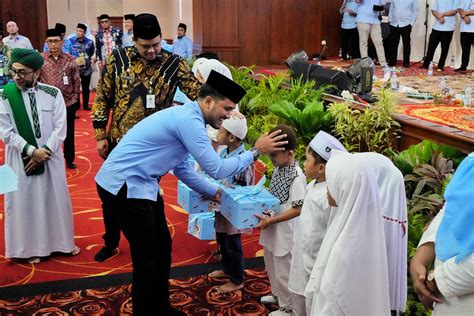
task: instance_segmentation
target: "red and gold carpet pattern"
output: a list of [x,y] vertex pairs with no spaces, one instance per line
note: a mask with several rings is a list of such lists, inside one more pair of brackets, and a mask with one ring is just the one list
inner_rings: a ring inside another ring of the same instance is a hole
[[441,106],[430,104],[424,104],[420,105],[403,105],[398,108],[399,113],[414,117],[448,126],[455,127],[461,130],[474,133],[474,108],[465,108],[461,106]]
[[[199,316],[250,315],[265,315],[270,311],[276,309],[276,306],[265,307],[258,301],[261,296],[270,294],[271,290],[266,273],[263,269],[245,270],[245,279],[243,288],[232,293],[222,294],[217,291],[217,287],[227,281],[223,280],[213,279],[205,275],[180,279],[170,280],[170,301],[173,306],[189,315]],[[112,287],[101,289],[89,289],[28,297],[15,300],[0,300],[0,314],[5,316],[22,315],[30,316],[45,315],[131,315],[132,308],[131,299],[131,285]]]
[[[102,246],[103,242],[101,237],[104,229],[100,202],[96,190],[94,178],[103,161],[98,155],[90,118],[88,112],[82,110],[77,113],[80,118],[76,120],[75,136],[76,146],[76,163],[78,168],[74,170],[67,169],[68,184],[73,207],[75,228],[75,242],[81,249],[81,253],[76,256],[56,254],[44,260],[38,264],[30,264],[23,260],[13,260],[5,258],[4,229],[4,212],[3,195],[0,195],[0,287],[59,280],[80,278],[92,276],[100,276],[131,271],[131,264],[128,244],[123,237],[120,243],[119,251],[114,257],[102,263],[98,263],[93,260],[94,255]],[[176,198],[177,179],[171,175],[166,175],[160,182],[165,202],[165,210],[170,231],[173,238],[173,267],[210,262],[214,260],[210,252],[216,249],[215,241],[201,241],[187,233],[187,215],[182,208],[178,206]],[[244,256],[248,258],[262,255],[260,246],[258,242],[259,232],[254,232],[242,237]],[[0,165],[4,163],[4,145],[0,140]],[[31,201],[33,207],[35,201]]]

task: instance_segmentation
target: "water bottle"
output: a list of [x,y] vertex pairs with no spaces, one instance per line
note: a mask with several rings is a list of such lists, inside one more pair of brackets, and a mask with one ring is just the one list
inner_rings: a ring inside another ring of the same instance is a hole
[[464,97],[463,104],[464,102],[464,107],[470,108],[471,107],[472,99],[472,88],[469,84],[465,86]]
[[398,80],[395,68],[393,68],[391,72],[391,76],[390,80],[391,84],[391,89],[394,90],[398,90]]
[[430,62],[430,64],[428,68],[428,76],[433,76],[433,62]]
[[445,77],[441,77],[440,81],[439,86],[442,92],[446,89],[446,79]]

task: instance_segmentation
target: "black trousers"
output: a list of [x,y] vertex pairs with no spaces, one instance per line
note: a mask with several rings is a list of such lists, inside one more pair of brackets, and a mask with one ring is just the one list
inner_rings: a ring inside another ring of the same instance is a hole
[[469,63],[471,48],[471,46],[474,42],[474,33],[470,32],[461,32],[460,39],[462,50],[462,63],[461,68],[465,69],[468,67]]
[[240,234],[229,235],[225,233],[221,233],[217,232],[216,235],[217,243],[219,244],[222,256],[223,271],[230,276],[230,281],[238,285],[243,284],[244,274],[244,263],[242,246]]
[[86,110],[89,109],[89,105],[90,89],[89,90],[91,79],[91,75],[85,76],[81,75],[80,78],[81,78],[82,96],[82,108]]
[[398,57],[398,48],[400,39],[400,35],[402,37],[403,49],[403,63],[406,67],[410,64],[411,44],[411,36],[412,26],[408,25],[404,27],[395,27],[390,24],[389,47],[387,58],[390,66],[396,66],[397,61]]
[[127,188],[125,184],[116,196],[97,185],[98,193],[104,207],[115,211],[118,215],[120,226],[129,243],[131,254],[133,271],[132,276],[132,293],[133,315],[167,315],[170,309],[169,296],[169,280],[171,261],[172,240],[168,229],[164,211],[164,203],[162,197],[158,194],[156,202],[151,200],[127,198]]
[[359,37],[357,28],[349,29],[342,29],[341,27],[341,49],[342,57],[345,61],[346,60],[348,59],[348,55],[352,56],[352,58],[360,58],[359,41]]
[[441,43],[441,53],[440,58],[438,62],[438,68],[443,68],[445,64],[446,59],[449,49],[453,34],[453,31],[444,31],[432,30],[431,34],[429,39],[428,48],[423,65],[424,67],[428,67],[433,58],[435,51],[439,43]]
[[[121,230],[119,220],[118,213],[115,209],[111,209],[107,207],[104,207],[104,204],[102,204],[102,210],[104,223],[104,227],[105,231],[102,237],[104,241],[105,246],[110,249],[114,249],[118,247],[121,238],[120,234]],[[116,147],[117,143],[109,141],[108,155]]]
[[66,162],[73,163],[75,158],[75,134],[74,136],[75,130],[75,119],[77,103],[76,103],[66,107],[67,113],[67,128],[66,137],[64,141],[64,157]]

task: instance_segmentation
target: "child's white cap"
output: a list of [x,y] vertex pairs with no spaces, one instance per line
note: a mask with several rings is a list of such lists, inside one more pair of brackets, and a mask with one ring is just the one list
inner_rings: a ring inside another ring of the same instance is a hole
[[246,119],[243,115],[239,113],[240,114],[233,114],[230,118],[223,121],[222,126],[224,128],[229,132],[237,137],[241,140],[243,140],[244,139],[246,135],[248,130],[247,126]]
[[337,150],[347,152],[343,145],[336,138],[329,134],[323,131],[319,131],[309,144],[312,149],[320,156],[327,161],[328,161],[331,156],[331,150]]
[[205,58],[202,57],[197,59],[196,60],[193,65],[192,67],[192,71],[195,76],[197,76],[197,71],[200,66],[209,59]]
[[208,78],[212,70],[213,70],[223,75],[232,80],[233,80],[232,75],[229,68],[219,61],[214,59],[208,59],[210,60],[206,60],[197,67],[197,69],[201,74],[204,80],[207,81]]

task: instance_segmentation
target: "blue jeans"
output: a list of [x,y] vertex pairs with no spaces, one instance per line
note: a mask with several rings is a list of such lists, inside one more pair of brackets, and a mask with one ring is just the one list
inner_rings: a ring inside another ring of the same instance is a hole
[[222,256],[223,271],[230,276],[230,281],[238,285],[243,284],[244,270],[244,264],[242,247],[241,238],[240,234],[229,235],[225,233],[221,233],[217,232],[216,235],[217,243],[219,244]]

